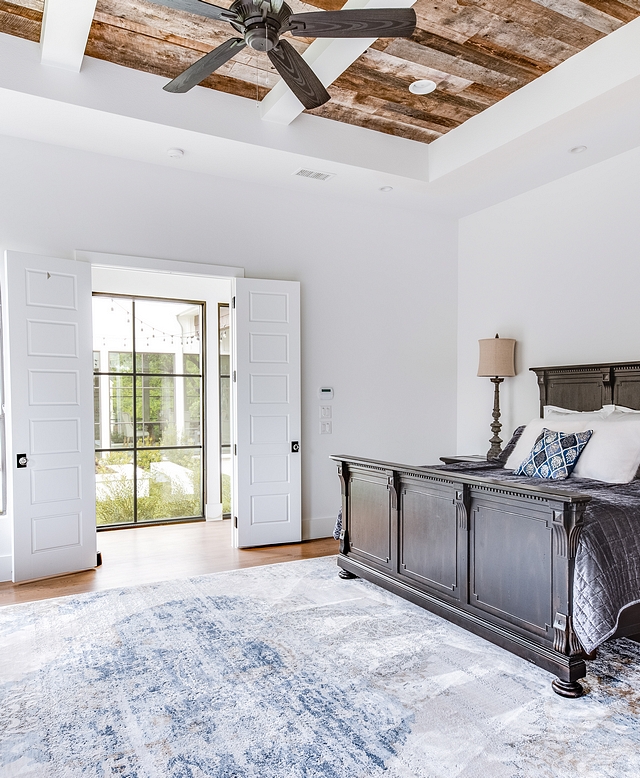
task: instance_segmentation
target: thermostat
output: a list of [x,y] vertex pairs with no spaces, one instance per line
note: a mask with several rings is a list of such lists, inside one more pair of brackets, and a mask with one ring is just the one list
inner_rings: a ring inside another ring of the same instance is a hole
[[319,397],[324,400],[333,400],[333,387],[320,387],[318,391]]

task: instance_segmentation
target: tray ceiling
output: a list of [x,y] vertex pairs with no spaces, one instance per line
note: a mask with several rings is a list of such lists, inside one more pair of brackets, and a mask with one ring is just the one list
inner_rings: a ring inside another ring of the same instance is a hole
[[[427,143],[439,137],[613,31],[640,15],[640,0],[421,0],[414,4],[419,24],[411,39],[379,39],[328,88],[332,100],[310,113],[339,121]],[[229,25],[138,0],[98,0],[86,51],[86,55],[171,78],[235,33]],[[202,83],[206,87],[254,99],[262,99],[279,79],[266,55],[247,48]],[[0,1],[0,31],[39,42],[43,10],[42,0],[24,0],[20,4]],[[343,0],[315,0],[311,3],[287,0],[294,11],[336,10],[344,4]],[[437,83],[437,90],[427,95],[412,95],[407,88],[416,79],[431,79]],[[302,53],[312,41],[285,36]],[[228,0],[218,0],[217,4],[229,6]]]

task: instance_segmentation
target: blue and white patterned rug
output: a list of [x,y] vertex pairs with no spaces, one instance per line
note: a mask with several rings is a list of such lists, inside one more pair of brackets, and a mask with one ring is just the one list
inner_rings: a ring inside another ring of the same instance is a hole
[[0,775],[39,778],[99,777],[148,778],[554,778],[640,776],[640,645],[622,639],[605,646],[586,681],[589,694],[578,700],[563,700],[550,690],[550,674],[364,581],[340,581],[333,557],[276,565],[7,607],[0,610]]

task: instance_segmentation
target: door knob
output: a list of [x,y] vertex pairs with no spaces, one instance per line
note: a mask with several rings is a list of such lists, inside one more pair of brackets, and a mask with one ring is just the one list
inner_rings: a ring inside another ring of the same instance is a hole
[[26,455],[27,454],[18,454],[17,457],[17,468],[26,468],[28,463],[28,459]]

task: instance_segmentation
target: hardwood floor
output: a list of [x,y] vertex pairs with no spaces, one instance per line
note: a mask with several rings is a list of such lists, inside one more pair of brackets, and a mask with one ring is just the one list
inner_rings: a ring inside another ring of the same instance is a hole
[[231,521],[217,521],[116,530],[98,533],[98,550],[102,552],[103,564],[94,570],[24,584],[0,583],[0,605],[26,602],[79,593],[128,586],[248,567],[337,554],[338,542],[329,538],[307,541],[301,543],[248,549],[234,549],[231,545]]

